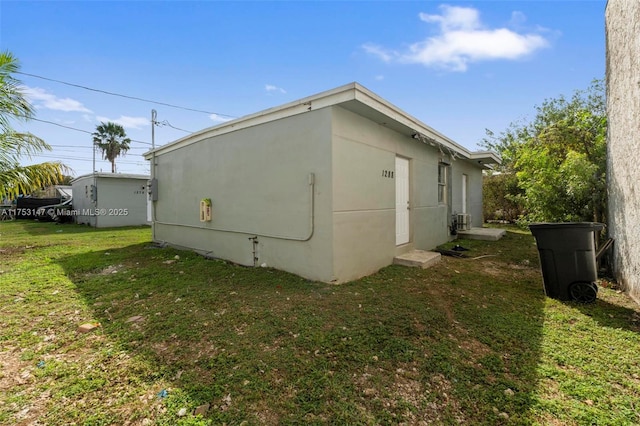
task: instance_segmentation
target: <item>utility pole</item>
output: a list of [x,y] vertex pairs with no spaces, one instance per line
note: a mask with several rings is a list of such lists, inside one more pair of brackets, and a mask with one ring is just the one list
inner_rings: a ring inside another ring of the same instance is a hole
[[155,130],[154,132],[156,122],[157,114],[156,110],[152,108],[151,113],[151,135],[152,149],[155,149]]
[[92,139],[93,163],[92,174],[95,174],[96,170],[96,163],[95,165],[96,160],[95,157],[96,143],[94,139]]
[[[157,112],[154,108],[151,111],[151,134],[152,154],[150,172],[150,183],[153,187],[153,191],[157,191],[157,181],[155,177],[155,168],[156,164],[155,151],[155,127],[157,119]],[[149,195],[148,203],[150,201],[151,215],[152,241],[155,241],[156,221],[156,204],[152,192]]]
[[[91,188],[91,194],[90,198],[93,206],[97,212],[97,187],[96,164],[96,141],[92,134],[92,143],[93,161],[92,176],[93,176]],[[97,229],[97,221],[98,217],[94,212],[93,219],[93,226]]]

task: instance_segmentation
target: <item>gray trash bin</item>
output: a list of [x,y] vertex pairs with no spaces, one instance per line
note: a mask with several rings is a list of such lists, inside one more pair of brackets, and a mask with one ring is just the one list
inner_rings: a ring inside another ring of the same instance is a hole
[[541,223],[531,224],[529,227],[536,240],[542,272],[545,292],[547,296],[560,300],[575,300],[583,302],[593,302],[597,295],[597,273],[595,232],[604,228],[604,224],[592,222],[570,222],[566,223]]

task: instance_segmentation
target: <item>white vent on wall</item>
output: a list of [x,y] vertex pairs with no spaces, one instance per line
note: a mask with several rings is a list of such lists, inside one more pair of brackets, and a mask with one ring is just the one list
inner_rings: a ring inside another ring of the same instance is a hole
[[457,217],[457,230],[470,230],[471,228],[471,215],[467,214],[458,214]]

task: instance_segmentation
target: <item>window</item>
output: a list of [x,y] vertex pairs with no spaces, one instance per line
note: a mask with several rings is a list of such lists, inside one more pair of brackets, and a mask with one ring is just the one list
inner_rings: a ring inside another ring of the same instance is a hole
[[438,204],[447,204],[447,195],[448,173],[448,166],[444,163],[439,163],[438,168]]

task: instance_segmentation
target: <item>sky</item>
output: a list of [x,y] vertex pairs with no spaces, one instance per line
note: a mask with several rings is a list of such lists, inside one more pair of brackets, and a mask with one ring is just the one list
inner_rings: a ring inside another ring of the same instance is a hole
[[[23,90],[35,109],[35,120],[13,123],[17,130],[30,132],[44,139],[53,149],[37,157],[23,159],[23,164],[58,160],[71,167],[74,177],[92,173],[92,133],[101,122],[113,121],[122,125],[132,142],[130,152],[116,160],[117,172],[148,174],[149,166],[141,155],[150,149],[152,136],[151,110],[156,109],[155,146],[164,145],[199,130],[353,82],[358,83],[472,151],[484,149],[480,144],[487,128],[498,134],[513,122],[534,119],[536,106],[545,100],[588,88],[592,79],[605,77],[604,0],[544,1],[290,1],[230,2],[208,1],[1,1],[0,6],[0,49],[12,52],[20,60]],[[96,153],[96,171],[110,172],[111,165]]]

